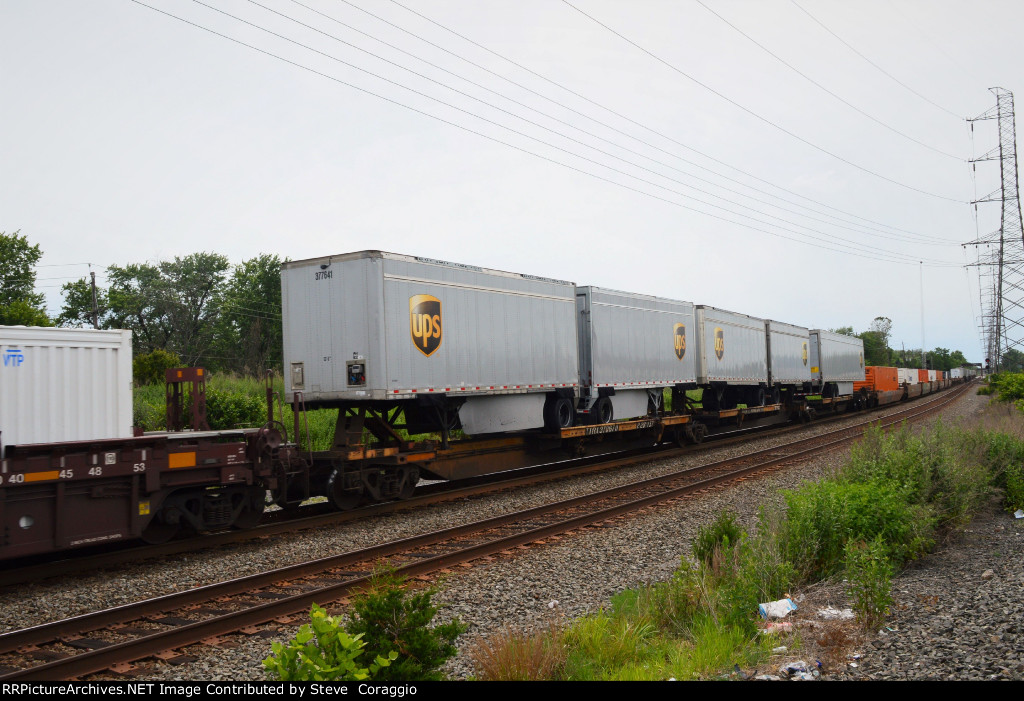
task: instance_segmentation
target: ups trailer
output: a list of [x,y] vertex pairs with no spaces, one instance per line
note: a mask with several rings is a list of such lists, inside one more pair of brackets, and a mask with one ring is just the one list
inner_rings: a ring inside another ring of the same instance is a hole
[[[411,434],[460,428],[472,435],[572,425],[578,390],[575,284],[569,282],[375,250],[288,262],[282,265],[283,342],[287,400],[300,402],[306,407],[340,407],[339,431],[345,416],[361,411],[376,412],[377,420],[394,425],[399,409]],[[354,423],[349,433],[361,430],[361,424]],[[335,445],[342,441],[336,430]]]
[[826,397],[846,396],[853,394],[853,383],[865,381],[863,343],[862,339],[819,329],[810,330],[810,356],[812,380],[812,389]]
[[768,359],[766,320],[698,304],[695,308],[696,346],[696,381],[703,388],[702,405],[707,410],[730,409],[741,403],[751,406],[761,406],[765,404],[768,385]]
[[578,342],[580,374],[580,413],[590,423],[600,424],[644,415],[661,409],[664,389],[671,388],[674,393],[673,409],[679,409],[684,401],[683,391],[696,387],[694,353],[689,349],[694,337],[694,304],[687,302],[588,286],[576,288]]
[[781,402],[783,393],[790,394],[808,387],[811,381],[809,339],[809,329],[772,320],[765,320],[769,359],[768,367],[769,375],[770,398],[773,404]]

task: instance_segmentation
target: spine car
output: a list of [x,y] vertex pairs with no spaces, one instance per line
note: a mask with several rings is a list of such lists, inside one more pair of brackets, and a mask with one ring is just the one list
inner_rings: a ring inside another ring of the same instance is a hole
[[[287,508],[321,494],[342,510],[370,501],[410,497],[421,477],[456,479],[664,441],[698,442],[706,432],[749,420],[809,420],[818,411],[849,409],[936,391],[947,379],[872,368],[866,377],[860,339],[671,299],[583,286],[564,281],[375,250],[284,263],[281,273],[285,395],[296,416],[292,432],[273,420],[272,394],[268,388],[268,420],[263,427],[228,431],[192,430],[133,435],[130,425],[130,335],[93,336],[121,343],[96,371],[78,372],[76,363],[54,362],[55,384],[38,388],[12,376],[38,355],[26,345],[5,345],[0,390],[0,499],[0,559],[60,550],[101,542],[139,538],[158,543],[182,532],[255,526],[269,500]],[[295,441],[305,409],[338,410],[331,445],[325,450],[300,450]],[[63,433],[34,433],[67,397],[75,399],[74,418],[94,420],[98,406],[117,406],[111,426],[90,426]],[[202,372],[194,370],[171,373],[200,381]],[[38,409],[37,395],[59,402]],[[426,433],[437,434],[426,441],[409,437]],[[467,438],[448,441],[458,428]]]

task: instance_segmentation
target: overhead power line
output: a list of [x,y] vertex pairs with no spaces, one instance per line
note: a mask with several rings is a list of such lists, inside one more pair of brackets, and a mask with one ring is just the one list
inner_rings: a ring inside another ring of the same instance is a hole
[[[263,49],[138,0],[130,0],[134,3],[275,59],[385,101],[497,143],[585,175],[675,206],[769,235],[845,254],[856,255],[889,262],[908,263],[910,257],[900,253],[876,249],[860,252],[844,244],[842,249],[810,242],[702,210],[646,191],[537,153],[437,115],[425,111],[348,82],[337,77]],[[456,110],[472,115],[467,111],[425,94],[342,61],[347,65]],[[567,152],[575,157],[595,163],[600,166],[666,190],[665,187],[573,153]],[[246,24],[263,30],[329,58],[335,58],[245,20],[239,20]],[[485,121],[546,145],[551,145],[504,125],[473,115]],[[931,261],[934,266],[944,267],[950,265],[944,261]],[[755,222],[771,227],[768,223],[751,218]],[[805,237],[808,235],[792,232]]]
[[812,84],[863,116],[904,138],[932,151],[961,162],[967,162],[965,159],[930,145],[911,136],[868,113],[812,78],[769,49],[710,7],[702,0],[695,1],[713,15],[788,68]]
[[[747,206],[742,203],[689,184],[599,148],[573,137],[474,96],[440,81],[425,75],[338,37],[264,5],[254,0],[247,0],[252,4],[290,21],[375,58],[412,74],[422,79],[438,85],[493,109],[566,139],[574,143],[631,166],[691,189],[695,191],[740,207]],[[600,136],[574,126],[557,118],[513,100],[511,101],[544,116],[576,129],[587,135],[638,156],[702,182],[705,182],[733,193],[773,207],[779,207],[776,204],[755,198],[740,192],[723,187],[709,180],[688,173],[663,162],[652,158],[632,149],[627,148]],[[199,4],[253,27],[314,51],[350,67],[355,65],[318,51],[284,36],[219,9],[211,6],[200,0],[194,0]],[[833,224],[829,222],[781,207],[780,209],[800,216],[804,216],[813,221],[831,225],[872,236],[891,239],[897,236],[890,234],[876,234],[853,229],[842,225]],[[831,238],[835,238],[845,244],[845,239],[826,233],[754,208],[752,211],[758,214],[819,233]],[[546,146],[552,147],[574,156],[583,158],[603,167],[610,167],[605,164],[589,159],[550,143],[529,137]],[[503,97],[502,95],[429,62],[424,62],[449,74],[467,81],[471,84]],[[682,196],[688,195],[645,179],[641,181]],[[722,208],[718,205],[689,195],[694,201],[716,208]],[[456,108],[478,118],[490,121],[474,113]],[[746,215],[725,208],[725,211],[742,216]],[[364,32],[357,30],[362,35],[375,38]],[[612,170],[625,175],[629,174],[617,169]],[[329,19],[334,19],[321,13],[313,11]],[[407,52],[401,51],[414,58],[419,58]],[[397,83],[393,83],[407,89],[411,89]],[[942,242],[951,245],[956,245],[949,242]],[[451,105],[442,101],[447,107]],[[498,125],[504,128],[509,128],[504,125]],[[389,79],[381,78],[392,83]],[[424,94],[414,90],[418,94]],[[349,26],[339,22],[344,26]],[[300,3],[295,3],[304,6]]]
[[[779,190],[852,218],[908,234],[923,236],[919,233],[867,218],[852,212],[837,208],[772,182],[708,154],[594,100],[468,37],[396,0],[389,0],[395,5],[448,33],[550,84],[610,114],[702,157]],[[459,55],[440,45],[418,35],[347,0],[340,0],[345,4],[423,42],[542,98],[602,125],[632,138],[638,138],[582,113]],[[750,186],[715,171],[710,171],[721,177],[746,187]],[[948,239],[939,239],[944,243],[953,243]],[[651,146],[648,142],[638,139],[642,143]]]
[[814,149],[861,171],[885,181],[915,192],[946,201],[962,203],[961,199],[950,197],[919,188],[886,176],[841,156],[824,148],[772,121],[692,76],[589,14],[580,9],[567,0],[561,1],[577,12],[670,69],[762,122]]
[[[703,166],[546,96],[428,40],[376,15],[343,0],[352,7],[449,54],[475,67],[619,134],[703,171],[785,203],[845,223],[838,224],[811,216],[750,195],[673,166],[540,110],[403,49],[296,0],[289,0],[294,4],[349,30],[379,43],[444,73],[581,133],[696,180],[728,192],[828,225],[887,240],[901,239],[918,243],[959,245],[953,241],[939,237],[908,233],[904,235],[875,228],[817,210],[709,169]],[[350,47],[461,94],[465,93],[396,63],[333,35],[329,34],[261,4],[255,0],[247,0],[252,4],[318,32]],[[593,149],[591,145],[584,143],[470,95],[476,101]],[[719,195],[696,188],[699,192],[731,201]],[[666,178],[689,187],[694,187],[671,178]]]
[[963,122],[963,117],[955,112],[948,109],[928,98],[900,80],[887,71],[855,48],[817,18],[795,0],[790,0],[794,5],[828,33],[862,59],[884,75],[919,98],[937,108]]

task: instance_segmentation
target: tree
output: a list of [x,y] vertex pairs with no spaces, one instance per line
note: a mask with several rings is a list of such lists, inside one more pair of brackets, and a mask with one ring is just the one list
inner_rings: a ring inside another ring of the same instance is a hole
[[834,329],[830,329],[831,332],[843,335],[850,336],[855,336],[855,334],[852,326],[847,326]]
[[1001,355],[999,363],[999,370],[1002,372],[1020,372],[1024,371],[1024,353],[1016,349],[1010,349]]
[[0,324],[13,325],[52,326],[52,323],[44,311],[44,295],[34,292],[36,277],[34,267],[42,255],[39,245],[30,245],[26,236],[20,236],[20,230],[10,234],[0,231],[0,260],[3,264],[0,268]]
[[269,368],[280,370],[283,356],[282,346],[280,260],[277,255],[263,254],[236,266],[219,300],[218,355],[229,359],[224,365],[238,373],[263,376]]
[[[212,253],[196,253],[154,265],[148,263],[111,266],[106,270],[109,286],[106,290],[98,290],[97,298],[101,313],[100,328],[123,328],[133,331],[133,348],[136,355],[163,349],[177,354],[185,365],[205,364],[214,344],[220,305],[218,301],[229,264],[225,256]],[[64,286],[64,303],[59,320],[69,325],[91,322],[92,302],[88,284],[84,279]]]
[[[61,289],[64,300],[61,312],[55,320],[58,326],[67,327],[93,327],[93,301],[92,286],[89,280],[83,278],[76,281],[64,284]],[[105,289],[97,287],[96,293],[97,311],[97,322],[99,328],[110,328],[106,323],[109,312],[109,306]]]

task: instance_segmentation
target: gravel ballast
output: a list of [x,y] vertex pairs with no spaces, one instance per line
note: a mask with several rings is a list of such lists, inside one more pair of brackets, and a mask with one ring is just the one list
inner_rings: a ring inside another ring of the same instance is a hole
[[[820,477],[844,463],[848,451],[841,451],[720,490],[689,498],[598,528],[455,572],[441,579],[438,600],[446,605],[445,616],[458,615],[471,629],[459,640],[460,652],[446,670],[454,679],[474,675],[469,653],[474,641],[510,626],[528,628],[544,625],[554,615],[573,617],[608,606],[610,597],[627,587],[667,578],[678,564],[696,530],[726,508],[738,512],[745,527],[751,527],[759,505],[780,500],[778,490]],[[795,439],[791,437],[761,437],[741,446],[712,450],[687,459],[664,460],[607,474],[596,475],[383,517],[266,542],[257,542],[130,567],[119,572],[71,578],[0,594],[0,629],[7,630],[220,580],[226,571],[236,576],[515,510],[632,481],[638,478],[717,460]],[[1014,609],[993,590],[1004,585],[1019,599],[1022,584],[1020,527],[1004,526],[999,567],[986,565],[996,574],[979,582],[976,594],[965,592],[966,571],[948,580],[950,601],[960,598],[979,624],[963,628],[986,631],[992,650],[1020,648],[1020,607]],[[263,680],[261,660],[270,653],[270,638],[236,637],[237,647],[226,649],[197,646],[185,651],[202,659],[184,666],[147,662],[142,678],[157,680]],[[920,630],[902,653],[895,643],[904,639],[890,631],[879,646],[866,641],[860,665],[834,672],[842,677],[905,678],[912,662],[906,655],[921,652],[922,640],[936,634],[929,628],[907,624],[906,631]],[[945,422],[975,416],[988,400],[970,394],[942,413]],[[997,672],[1020,680],[1022,673],[1011,662],[1024,663],[1024,659],[985,652],[1009,671]],[[950,545],[901,576],[894,588],[903,606],[902,582],[956,546]],[[927,612],[923,604],[897,609],[896,628],[905,630],[901,616]],[[944,612],[960,631],[961,610],[954,607]],[[274,640],[292,637],[296,628],[281,625]],[[990,641],[996,635],[1007,641],[1000,646]],[[921,589],[906,585],[912,599]],[[1017,562],[1016,580],[1008,562]],[[1013,625],[992,626],[1000,618]],[[983,616],[978,607],[995,607]],[[886,676],[892,668],[903,673]],[[811,426],[814,434],[826,428]]]

